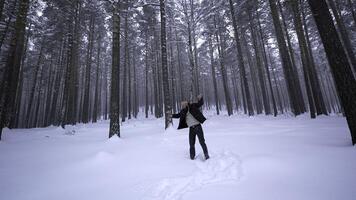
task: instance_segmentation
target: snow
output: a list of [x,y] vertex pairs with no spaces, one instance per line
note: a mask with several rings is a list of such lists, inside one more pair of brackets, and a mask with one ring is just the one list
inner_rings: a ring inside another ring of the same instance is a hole
[[174,119],[174,127],[164,132],[163,127],[164,123],[163,119],[145,119],[141,117],[124,123],[121,128],[122,138],[107,139],[109,122],[101,121],[96,124],[80,124],[76,126],[68,126],[65,130],[57,127],[5,130],[0,146],[0,199],[9,200],[75,200],[79,199],[94,200],[100,199],[149,200],[194,200],[198,199],[251,200],[263,199],[268,200],[284,199],[293,200],[315,200],[354,199],[356,195],[356,151],[351,142],[345,119],[339,116],[322,116],[312,121],[307,114],[296,118],[287,116],[272,117],[260,116],[251,118],[244,116],[215,116],[208,113],[203,128],[211,159],[205,160],[198,140],[196,146],[197,158],[193,161],[188,158],[188,129],[176,130],[178,121]]

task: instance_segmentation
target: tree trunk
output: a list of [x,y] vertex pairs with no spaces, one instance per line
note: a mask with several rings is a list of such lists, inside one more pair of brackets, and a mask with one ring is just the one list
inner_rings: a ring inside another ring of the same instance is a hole
[[93,52],[94,34],[94,30],[95,18],[93,13],[90,17],[89,28],[88,44],[87,51],[86,63],[85,80],[85,88],[83,102],[83,114],[82,119],[83,117],[83,123],[88,123],[90,120],[90,115],[89,117],[90,109],[90,102],[91,92],[90,91],[91,74],[92,56]]
[[31,90],[29,102],[27,109],[26,116],[25,121],[26,119],[26,127],[28,128],[32,127],[31,122],[31,117],[33,106],[34,105],[33,102],[35,98],[35,95],[38,82],[37,79],[42,77],[40,75],[42,70],[43,70],[41,66],[43,57],[43,50],[45,42],[45,39],[43,39],[40,49],[35,71],[34,75],[34,79],[33,84]]
[[96,75],[96,79],[95,83],[96,83],[95,89],[94,102],[93,117],[93,121],[94,123],[97,122],[98,115],[99,111],[99,105],[100,107],[99,100],[99,96],[101,99],[101,91],[99,85],[99,74],[101,73],[100,66],[101,47],[101,36],[99,33],[99,37],[97,41],[97,46],[98,44],[97,51],[97,62]]
[[124,56],[124,60],[123,67],[124,67],[123,72],[123,84],[122,91],[123,89],[122,100],[122,121],[123,123],[126,119],[127,115],[127,80],[128,76],[127,73],[129,60],[128,33],[128,16],[127,12],[125,15],[124,22],[124,52],[125,52]]
[[187,5],[186,0],[184,0],[184,5],[183,3],[184,9],[184,14],[186,18],[187,23],[188,41],[188,56],[190,64],[191,82],[191,88],[190,99],[192,99],[192,97],[197,95],[198,89],[196,88],[197,84],[196,84],[195,67],[193,47],[192,36],[192,24],[191,20],[188,15],[187,11],[188,9]]
[[165,4],[165,0],[160,0],[160,4],[161,24],[161,43],[162,73],[163,82],[164,96],[164,103],[165,123],[165,129],[172,125],[172,107],[171,103],[172,103],[170,96],[169,86],[168,73],[167,59],[166,38],[166,23]]
[[19,72],[21,63],[21,58],[23,54],[24,43],[25,29],[27,18],[27,14],[29,6],[29,0],[21,0],[19,8],[18,13],[15,24],[15,28],[13,36],[11,40],[9,52],[6,63],[5,67],[6,67],[5,71],[7,75],[6,77],[5,84],[3,87],[3,91],[0,92],[3,94],[4,103],[0,103],[0,107],[2,105],[0,116],[0,139],[1,141],[2,130],[11,120],[13,116],[14,110],[14,104],[16,96],[19,76]]
[[220,70],[222,78],[223,87],[225,96],[225,103],[227,110],[229,116],[233,114],[233,111],[231,101],[230,91],[228,85],[228,80],[227,73],[225,65],[225,56],[224,49],[225,51],[224,44],[225,41],[222,41],[221,36],[222,35],[219,27],[217,27],[217,23],[214,15],[214,25],[217,30],[216,29],[215,35],[217,43],[217,47],[218,51],[220,66]]
[[148,35],[148,31],[146,31],[145,40],[145,117],[148,118],[149,104],[149,97],[148,92],[149,85],[148,87],[149,81],[148,83],[149,77],[148,78],[149,65],[149,59],[148,61],[149,54],[148,56],[149,52]]
[[289,97],[291,110],[294,115],[298,115],[302,113],[301,112],[298,100],[298,96],[299,92],[297,92],[297,87],[293,78],[295,76],[292,64],[286,42],[284,37],[282,28],[281,23],[279,17],[277,5],[276,0],[269,0],[270,7],[274,26],[278,44],[279,52],[282,62],[283,70],[286,82],[288,95]]
[[304,113],[306,110],[305,103],[304,101],[299,78],[298,70],[296,65],[295,56],[294,50],[291,42],[291,38],[289,34],[288,29],[287,23],[284,15],[282,6],[280,2],[282,0],[279,0],[277,1],[280,12],[281,20],[283,25],[282,27],[284,28],[285,38],[287,43],[288,51],[288,55],[289,53],[292,69],[292,79],[294,83],[296,96],[295,96],[298,107],[300,113]]
[[322,40],[329,63],[334,77],[337,90],[339,96],[343,107],[350,131],[352,139],[352,143],[355,144],[356,142],[356,81],[352,74],[352,70],[350,65],[347,61],[346,53],[342,46],[342,44],[333,23],[332,17],[329,11],[325,0],[308,0],[310,6],[320,35]]
[[315,105],[313,95],[312,84],[313,86],[313,78],[311,73],[309,55],[308,57],[308,52],[307,45],[305,37],[303,30],[302,23],[300,16],[300,14],[299,5],[297,1],[290,1],[290,4],[292,8],[293,18],[294,24],[296,31],[300,50],[301,54],[301,58],[303,69],[306,90],[309,103],[309,106],[311,118],[315,118],[316,117],[315,112]]
[[304,11],[305,9],[301,2],[299,3],[301,7],[301,9],[300,7],[302,18],[302,23],[304,27],[304,31],[308,53],[310,68],[311,75],[311,79],[313,80],[312,84],[313,96],[315,103],[317,115],[323,114],[326,115],[328,114],[326,110],[325,104],[322,93],[321,92],[321,88],[318,77],[315,64],[312,50],[309,37],[308,28],[306,22]]
[[240,68],[240,76],[243,84],[243,88],[246,100],[247,109],[248,111],[248,115],[251,116],[254,114],[249,88],[247,79],[246,74],[245,67],[242,55],[242,51],[240,41],[240,39],[237,27],[237,22],[235,16],[234,6],[233,5],[232,0],[229,0],[229,3],[232,21],[233,22],[234,36],[236,44],[237,52],[238,64]]
[[119,93],[120,85],[119,79],[120,75],[120,18],[119,9],[120,1],[114,3],[113,18],[113,26],[112,59],[112,71],[111,86],[110,109],[110,121],[109,138],[115,135],[120,136],[119,105],[120,105],[119,100],[120,91]]
[[336,24],[337,25],[341,41],[345,49],[346,54],[354,73],[355,78],[356,76],[356,59],[355,54],[353,50],[352,44],[347,31],[341,15],[337,10],[334,0],[328,0],[329,5],[335,18]]
[[218,102],[219,101],[218,98],[217,88],[216,75],[214,63],[214,54],[213,56],[214,51],[212,43],[211,35],[210,34],[208,40],[209,46],[209,50],[211,62],[211,70],[213,83],[214,91],[214,95],[216,110],[218,116],[220,114]]
[[257,7],[258,9],[258,1],[256,0],[255,12],[257,13],[258,26],[259,30],[260,40],[262,48],[262,52],[264,63],[265,68],[267,75],[268,83],[271,94],[273,109],[274,116],[277,116],[278,113],[276,103],[275,97],[272,85],[270,74],[266,52],[264,35],[263,34],[261,25],[260,21],[260,17]]
[[265,84],[266,83],[262,65],[261,53],[259,50],[260,48],[258,47],[256,35],[254,25],[254,21],[252,16],[252,12],[249,8],[248,12],[249,18],[249,26],[251,33],[252,40],[254,49],[255,57],[256,57],[257,73],[260,85],[260,90],[262,94],[263,108],[264,106],[265,113],[266,115],[270,115],[271,113],[270,107],[270,103],[269,103],[266,91],[267,91]]

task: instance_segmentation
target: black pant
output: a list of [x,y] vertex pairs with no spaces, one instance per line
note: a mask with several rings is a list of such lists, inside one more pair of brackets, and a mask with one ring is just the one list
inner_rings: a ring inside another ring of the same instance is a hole
[[204,155],[208,155],[208,151],[207,146],[205,143],[204,134],[201,126],[200,124],[192,127],[190,127],[189,131],[189,135],[190,153],[190,158],[193,159],[195,158],[195,146],[196,136],[198,136],[198,139],[201,146],[203,150],[204,154]]

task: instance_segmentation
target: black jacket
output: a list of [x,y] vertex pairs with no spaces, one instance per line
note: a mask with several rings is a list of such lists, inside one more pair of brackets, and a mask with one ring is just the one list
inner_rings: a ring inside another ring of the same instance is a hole
[[188,126],[186,122],[186,115],[189,107],[189,111],[195,119],[201,123],[205,123],[204,122],[206,119],[202,113],[199,109],[204,103],[203,98],[202,98],[196,103],[189,104],[191,103],[189,103],[187,107],[183,109],[177,114],[173,114],[172,117],[175,118],[180,118],[179,123],[178,129],[180,129],[187,128]]

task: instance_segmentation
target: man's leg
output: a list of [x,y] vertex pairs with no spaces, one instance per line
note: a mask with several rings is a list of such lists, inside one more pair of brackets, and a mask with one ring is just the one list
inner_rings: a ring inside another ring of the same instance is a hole
[[195,146],[196,134],[194,128],[191,128],[190,126],[189,131],[189,137],[190,153],[190,157],[193,161],[195,157]]
[[199,140],[199,142],[202,148],[206,159],[210,158],[209,157],[207,146],[205,142],[204,135],[201,125],[197,126],[195,129],[197,130],[195,130]]

